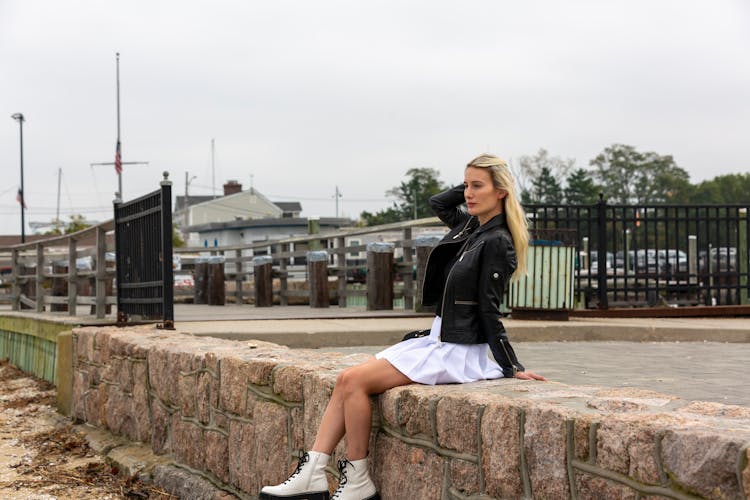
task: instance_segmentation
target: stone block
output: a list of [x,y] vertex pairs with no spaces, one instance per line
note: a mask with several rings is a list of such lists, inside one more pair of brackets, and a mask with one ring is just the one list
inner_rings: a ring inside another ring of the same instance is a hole
[[86,372],[80,370],[76,370],[73,375],[72,409],[72,418],[77,421],[87,421],[86,404],[86,393],[89,388],[88,375]]
[[744,468],[741,469],[741,475],[743,486],[743,492],[746,498],[750,498],[750,447],[747,447],[745,451],[744,464]]
[[466,496],[478,495],[480,492],[480,469],[477,464],[458,459],[452,459],[449,463],[448,471],[449,475],[450,487],[458,491],[461,495]]
[[[132,399],[132,407],[135,427],[133,437],[136,441],[147,442],[151,439],[152,414],[149,402],[150,397],[148,393],[148,387],[144,384],[138,384],[133,386]],[[142,368],[145,373],[145,366]]]
[[305,376],[310,370],[301,368],[297,366],[278,366],[273,372],[273,392],[277,394],[287,401],[292,402],[301,402],[303,399],[303,381]]
[[[229,484],[255,496],[261,487],[255,473],[255,454],[252,450],[256,447],[254,424],[250,422],[235,420],[231,419],[228,423],[229,432],[228,443],[228,464]],[[286,463],[282,469],[275,471],[276,475],[269,484],[277,484],[286,479],[285,473],[287,469]]]
[[515,402],[501,401],[495,404],[489,404],[485,409],[481,422],[482,448],[482,464],[485,480],[487,494],[496,498],[522,498],[524,493],[520,466],[521,458],[520,433],[521,419],[520,415],[523,410],[523,406]]
[[206,425],[210,422],[211,408],[216,408],[218,403],[218,393],[214,388],[214,377],[208,372],[204,371],[197,374],[196,377],[197,383],[195,396],[196,412],[196,416],[201,423]]
[[254,460],[255,468],[254,473],[260,484],[275,484],[279,471],[287,470],[289,464],[290,438],[288,434],[289,416],[287,409],[280,405],[272,402],[258,401],[253,421],[255,434],[253,446],[250,450],[255,454]]
[[109,361],[110,354],[109,347],[110,333],[106,328],[98,331],[94,337],[94,348],[92,360],[96,363],[106,365]]
[[398,409],[401,396],[405,390],[408,390],[408,386],[401,386],[389,390],[382,394],[378,399],[379,407],[383,425],[396,429],[400,427],[400,424],[398,418]]
[[484,406],[478,403],[472,394],[455,394],[446,396],[437,401],[436,414],[437,441],[440,446],[462,453],[476,455],[478,451],[479,424],[480,416]]
[[93,361],[94,357],[94,338],[96,329],[92,328],[75,329],[75,356],[79,359],[89,361]]
[[437,500],[442,499],[442,486],[444,482],[445,459],[431,451],[422,448],[410,446],[403,442],[380,433],[377,440],[377,449],[374,462],[375,469],[373,479],[383,499],[404,499]]
[[[206,447],[205,458],[206,469],[223,482],[227,483],[229,479],[228,444],[228,437],[223,433],[215,431],[205,430],[205,443]],[[242,452],[242,450],[234,450],[237,452]]]
[[597,463],[602,467],[628,476],[638,481],[649,484],[659,484],[660,480],[657,451],[657,433],[670,423],[669,419],[655,417],[645,419],[643,415],[611,415],[607,418],[602,420],[597,430]]
[[172,390],[177,384],[177,370],[175,370],[168,364],[168,353],[166,349],[160,348],[149,349],[147,360],[149,376],[149,382],[151,389],[164,405],[172,406],[176,403],[171,398]]
[[304,439],[305,434],[304,419],[304,408],[300,406],[301,407],[290,408],[289,413],[291,420],[291,450],[306,450]]
[[336,376],[330,373],[322,374],[311,374],[306,377],[303,392],[304,396],[303,419],[304,449],[310,449],[315,439],[324,412],[332,394]]
[[585,473],[578,472],[575,476],[575,483],[579,500],[596,500],[607,499],[630,500],[637,500],[641,498],[635,491],[628,487],[619,483],[600,477],[595,476]]
[[113,433],[125,436],[135,440],[135,433],[136,425],[134,419],[133,403],[132,398],[118,390],[113,388],[109,393],[105,407],[104,415],[107,428]]
[[599,417],[598,416],[582,414],[576,417],[573,430],[574,451],[574,455],[577,460],[588,461],[590,454],[590,434],[592,426]]
[[159,402],[157,398],[152,398],[151,405],[152,424],[151,429],[151,442],[152,450],[157,454],[162,454],[171,452],[170,426],[171,422],[171,415],[165,406]]
[[198,470],[204,469],[206,456],[206,443],[203,429],[196,425],[192,422],[183,420],[176,412],[171,419],[171,430],[172,452],[176,462],[181,463]]
[[188,373],[180,372],[178,376],[178,407],[183,417],[195,417],[197,412],[197,382],[195,373]]
[[399,423],[409,435],[422,435],[429,439],[433,438],[433,426],[432,413],[438,401],[447,391],[441,390],[441,387],[428,387],[411,385],[401,393],[398,410],[399,419]]
[[272,379],[272,373],[275,367],[279,365],[279,361],[276,357],[268,359],[256,358],[248,360],[246,368],[248,380],[251,383],[256,385],[267,386],[271,385]]
[[250,363],[244,360],[237,358],[225,358],[221,360],[220,377],[219,408],[239,416],[245,414],[246,406],[247,389],[249,378]]
[[665,432],[662,441],[662,462],[666,471],[674,481],[690,492],[708,498],[741,498],[743,494],[738,478],[738,463],[742,455],[748,452],[742,448],[750,441],[750,432],[737,429],[729,434],[703,428],[677,428]]
[[570,494],[566,463],[566,439],[565,420],[574,418],[575,414],[570,410],[560,407],[543,404],[536,404],[527,408],[526,413],[524,431],[524,450],[533,494],[534,498],[550,498],[561,499],[568,498]]

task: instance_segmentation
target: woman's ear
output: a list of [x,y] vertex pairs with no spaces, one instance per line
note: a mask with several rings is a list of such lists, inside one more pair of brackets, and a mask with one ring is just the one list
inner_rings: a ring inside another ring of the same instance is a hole
[[507,195],[508,194],[506,190],[502,189],[498,189],[497,192],[497,199],[500,200],[504,199]]

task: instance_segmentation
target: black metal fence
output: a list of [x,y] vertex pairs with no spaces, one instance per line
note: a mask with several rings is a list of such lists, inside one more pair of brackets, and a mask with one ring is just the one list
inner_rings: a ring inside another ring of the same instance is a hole
[[587,308],[634,307],[666,305],[674,306],[695,305],[729,305],[748,304],[750,231],[747,212],[750,205],[610,205],[601,199],[596,205],[526,205],[533,230],[573,230],[577,235],[577,252],[575,282],[575,293]]
[[115,220],[117,300],[118,312],[118,324],[123,324],[130,320],[140,319],[149,320],[163,320],[166,327],[171,328],[174,320],[173,295],[171,182],[167,180],[166,171],[160,189],[128,202],[116,202],[114,208]]

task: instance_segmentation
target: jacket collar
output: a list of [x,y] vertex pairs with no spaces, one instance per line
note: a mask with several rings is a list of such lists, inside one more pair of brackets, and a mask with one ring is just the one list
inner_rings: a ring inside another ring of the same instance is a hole
[[478,234],[486,231],[493,228],[501,226],[507,226],[505,213],[502,213],[495,216],[484,224],[478,227],[475,232]]

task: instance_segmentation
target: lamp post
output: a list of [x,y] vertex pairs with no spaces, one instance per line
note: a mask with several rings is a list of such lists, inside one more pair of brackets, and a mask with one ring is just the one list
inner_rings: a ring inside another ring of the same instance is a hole
[[20,186],[21,222],[21,242],[25,244],[25,202],[24,179],[23,156],[23,123],[25,119],[22,113],[14,113],[11,117],[19,123],[20,137]]

